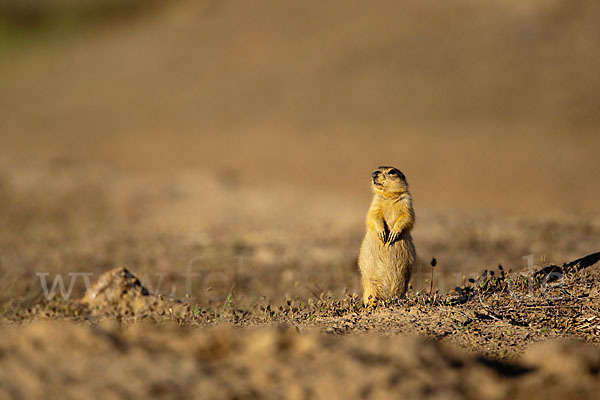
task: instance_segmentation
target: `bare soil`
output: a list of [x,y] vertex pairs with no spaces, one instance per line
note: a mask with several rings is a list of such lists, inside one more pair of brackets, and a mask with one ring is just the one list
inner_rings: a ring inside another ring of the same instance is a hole
[[[110,0],[97,0],[80,9],[71,1],[0,3],[0,121],[0,398],[384,398],[597,399],[600,392],[600,302],[599,137],[599,7],[596,1],[505,1],[492,5],[473,0],[443,3],[430,1],[315,3],[182,1],[167,5],[131,0],[120,6]],[[371,309],[362,308],[356,261],[370,197],[369,175],[379,165],[395,165],[406,174],[415,200],[417,261],[408,295]]]

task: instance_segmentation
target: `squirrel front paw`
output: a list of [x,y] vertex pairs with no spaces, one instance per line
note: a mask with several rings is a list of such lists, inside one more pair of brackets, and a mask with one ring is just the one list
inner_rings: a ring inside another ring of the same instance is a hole
[[388,236],[387,241],[387,243],[391,245],[392,244],[397,240],[398,240],[402,232],[400,231],[391,231]]

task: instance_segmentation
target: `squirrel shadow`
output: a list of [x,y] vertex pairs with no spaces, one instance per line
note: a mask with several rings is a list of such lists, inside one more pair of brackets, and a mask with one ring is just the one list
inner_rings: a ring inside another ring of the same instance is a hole
[[545,281],[548,282],[556,281],[566,272],[581,270],[593,265],[600,261],[600,252],[595,252],[597,253],[590,254],[584,257],[563,264],[563,266],[551,265],[544,268],[534,273],[534,277],[544,277]]

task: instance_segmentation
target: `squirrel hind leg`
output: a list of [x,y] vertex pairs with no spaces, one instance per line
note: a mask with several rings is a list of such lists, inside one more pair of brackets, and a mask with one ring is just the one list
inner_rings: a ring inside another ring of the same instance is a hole
[[363,278],[361,283],[363,288],[363,306],[374,306],[377,302],[379,295],[379,291],[376,284],[369,279]]

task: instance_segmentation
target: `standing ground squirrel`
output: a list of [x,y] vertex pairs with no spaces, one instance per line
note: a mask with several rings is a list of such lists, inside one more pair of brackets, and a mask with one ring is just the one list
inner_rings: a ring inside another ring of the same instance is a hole
[[416,254],[411,234],[415,218],[412,203],[412,198],[404,174],[396,168],[386,166],[382,166],[372,173],[372,184],[374,196],[366,218],[366,233],[360,248],[359,261],[363,291],[363,304],[368,305],[375,304],[377,300],[383,300],[403,296],[406,292]]

